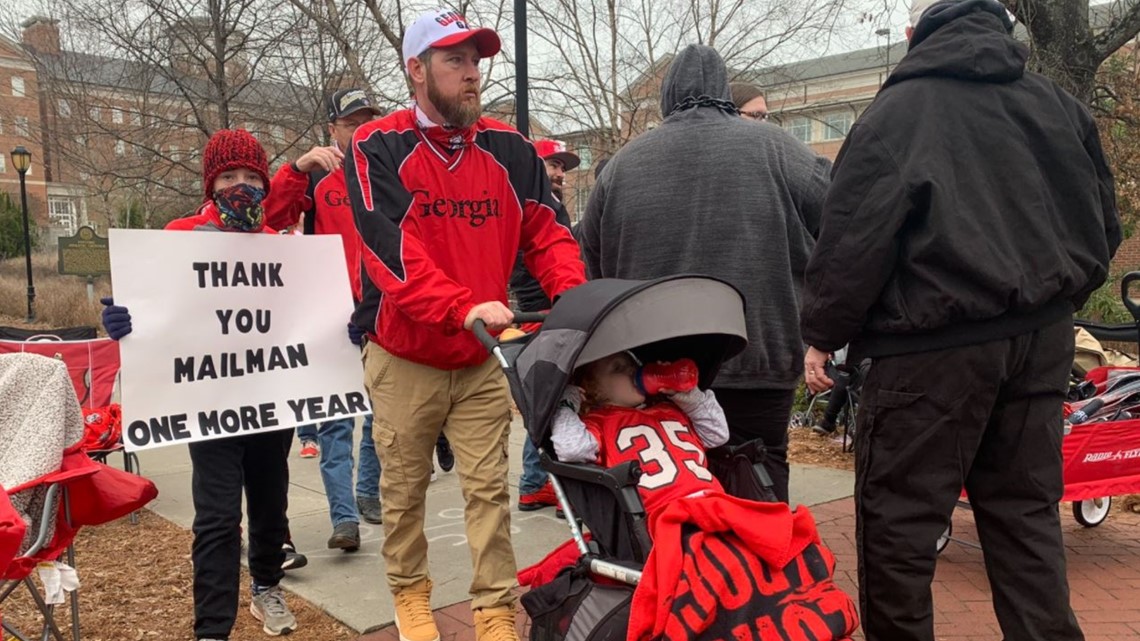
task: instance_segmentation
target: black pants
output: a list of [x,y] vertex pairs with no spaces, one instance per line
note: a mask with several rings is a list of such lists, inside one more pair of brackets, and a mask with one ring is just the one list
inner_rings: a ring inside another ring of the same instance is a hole
[[765,389],[742,389],[714,388],[714,392],[725,413],[730,433],[729,443],[735,445],[761,438],[767,451],[766,468],[774,483],[773,490],[779,501],[788,502],[789,466],[787,460],[788,439],[787,431],[795,395],[795,390]]
[[283,544],[287,536],[288,455],[295,431],[288,429],[258,434],[192,443],[189,447],[193,467],[192,494],[195,511],[192,552],[195,613],[194,631],[197,638],[228,638],[236,618],[239,600],[242,490],[244,486],[247,505],[250,574],[256,584],[275,587],[283,576],[282,564],[284,560]]
[[936,540],[948,524],[962,487],[966,487],[977,525],[997,617],[1006,641],[1070,641],[1084,639],[1071,609],[1058,507],[1063,490],[1061,448],[1063,403],[1073,356],[1073,333],[1070,319],[1025,335],[974,346],[876,359],[863,386],[856,439],[856,488],[858,572],[862,621],[867,641],[934,641],[931,585],[936,565]]

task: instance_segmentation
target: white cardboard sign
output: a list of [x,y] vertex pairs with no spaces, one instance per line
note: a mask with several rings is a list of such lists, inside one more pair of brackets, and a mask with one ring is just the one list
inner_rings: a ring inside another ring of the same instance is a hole
[[335,235],[291,236],[251,233],[220,233],[111,229],[110,256],[115,303],[129,308],[133,331],[121,340],[121,383],[124,445],[131,451],[255,433],[370,413],[358,348],[348,340],[347,325],[353,308],[341,239]]

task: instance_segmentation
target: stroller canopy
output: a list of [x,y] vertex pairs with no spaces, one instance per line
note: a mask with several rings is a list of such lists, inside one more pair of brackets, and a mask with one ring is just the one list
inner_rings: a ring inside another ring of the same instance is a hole
[[643,363],[689,357],[698,364],[701,374],[700,386],[705,389],[712,383],[722,363],[743,350],[747,342],[743,297],[734,287],[720,280],[705,276],[681,275],[649,281],[602,279],[592,281],[566,292],[553,307],[538,334],[515,354],[515,365],[509,372],[513,392],[531,439],[540,446],[548,439],[550,424],[562,394],[575,368],[624,350],[632,351]]

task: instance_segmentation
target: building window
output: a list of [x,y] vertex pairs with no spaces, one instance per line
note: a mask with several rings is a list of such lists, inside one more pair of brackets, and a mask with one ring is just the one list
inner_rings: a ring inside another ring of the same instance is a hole
[[271,135],[274,140],[278,143],[283,143],[285,140],[285,135],[283,127],[275,125],[271,127]]
[[64,99],[60,99],[57,103],[57,110],[60,117],[65,118],[70,118],[72,114],[70,102]]
[[842,111],[829,114],[824,117],[824,140],[841,140],[845,138],[851,128],[853,121],[853,114],[849,111]]
[[3,118],[4,117],[0,116],[0,134],[3,134]]
[[170,147],[170,151],[169,155],[172,162],[180,162],[181,158],[181,152],[179,146],[171,144]]
[[125,141],[121,140],[117,140],[115,144],[115,155],[121,157],[125,155],[126,151],[126,145]]
[[87,143],[87,136],[84,134],[79,134],[75,136],[75,142],[78,148],[82,148],[86,147]]
[[137,112],[131,112],[131,124],[134,126],[141,126],[142,122],[141,113]]
[[123,124],[124,121],[123,112],[122,110],[114,107],[111,111],[113,124]]
[[66,198],[49,198],[48,202],[49,208],[49,220],[52,225],[60,228],[66,230],[68,235],[74,235],[77,225],[77,220],[75,203],[72,199]]
[[19,76],[11,76],[11,86],[12,96],[18,98],[25,97],[25,83],[23,78]]
[[794,137],[804,143],[810,143],[812,139],[812,122],[808,118],[800,117],[794,117],[788,119],[785,124],[785,129]]
[[19,137],[27,138],[30,137],[30,130],[27,117],[23,116],[18,116],[14,118],[14,134]]
[[593,158],[592,157],[592,149],[585,147],[577,149],[577,153],[580,159],[579,169],[583,170],[587,170],[591,167]]
[[89,116],[92,121],[99,122],[101,119],[101,107],[91,107],[89,110]]
[[0,174],[6,173],[6,163],[5,156],[1,154],[0,155]]

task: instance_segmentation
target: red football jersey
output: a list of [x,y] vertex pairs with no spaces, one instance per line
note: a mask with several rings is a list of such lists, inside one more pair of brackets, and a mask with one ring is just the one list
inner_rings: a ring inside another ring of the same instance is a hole
[[691,420],[672,402],[662,402],[643,409],[610,406],[591,411],[582,419],[599,444],[599,458],[602,465],[608,468],[633,459],[639,461],[643,472],[639,482],[639,490],[647,512],[651,515],[672,501],[701,491],[724,492],[723,488],[707,468],[705,448],[692,428]]

